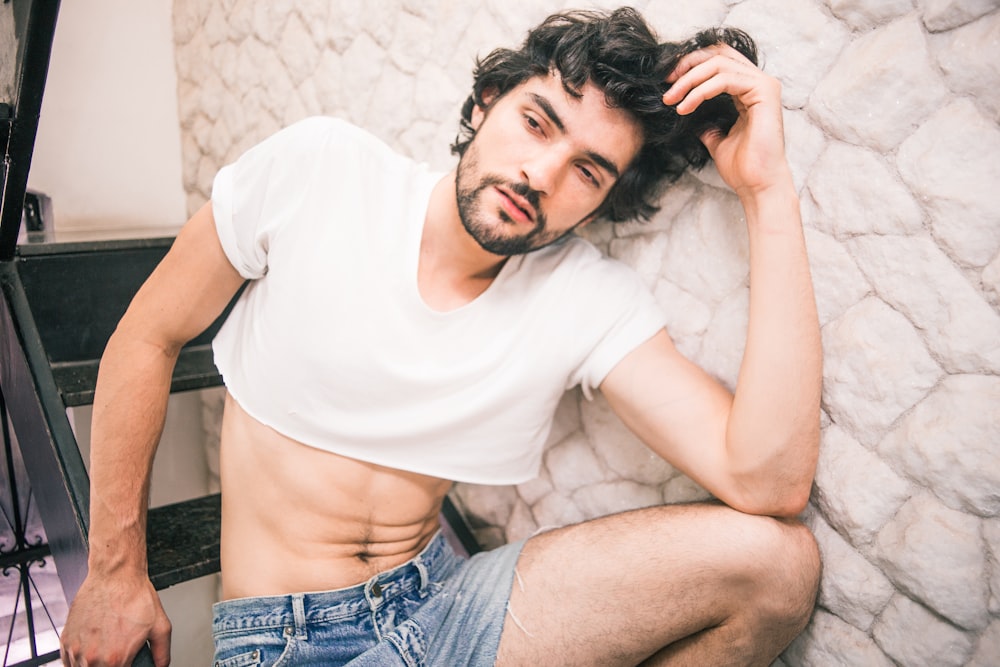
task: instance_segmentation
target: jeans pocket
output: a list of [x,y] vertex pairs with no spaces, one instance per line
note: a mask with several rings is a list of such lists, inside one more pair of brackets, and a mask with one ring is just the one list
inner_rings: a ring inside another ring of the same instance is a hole
[[215,667],[259,667],[261,664],[261,653],[259,649],[235,655],[223,660],[215,661],[214,664]]
[[229,635],[222,639],[216,636],[216,654],[215,667],[275,667],[295,664],[295,657],[298,651],[295,637],[291,636],[290,627],[283,630],[249,631]]

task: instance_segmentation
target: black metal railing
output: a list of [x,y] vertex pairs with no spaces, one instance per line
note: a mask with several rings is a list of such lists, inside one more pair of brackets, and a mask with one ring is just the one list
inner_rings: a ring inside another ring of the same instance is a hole
[[0,634],[5,642],[2,652],[2,667],[33,667],[59,661],[59,649],[54,646],[39,647],[37,637],[43,634],[55,639],[64,620],[66,606],[59,586],[40,586],[33,573],[41,569],[53,575],[49,580],[55,580],[53,564],[43,528],[34,516],[32,504],[33,498],[10,425],[3,394],[0,390],[0,429],[2,433],[4,454],[2,463],[3,483],[0,495]]

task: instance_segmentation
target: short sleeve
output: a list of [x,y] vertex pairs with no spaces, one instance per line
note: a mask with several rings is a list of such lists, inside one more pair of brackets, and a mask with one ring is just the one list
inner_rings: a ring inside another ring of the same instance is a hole
[[330,118],[315,117],[301,121],[278,132],[250,149],[234,162],[222,168],[214,179],[212,193],[212,208],[218,235],[227,258],[244,278],[255,279],[267,274],[269,247],[281,224],[291,217],[282,214],[282,207],[294,205],[296,198],[289,189],[302,179],[298,175],[309,166],[311,155],[327,141],[340,122]]
[[665,326],[665,316],[652,294],[639,277],[631,268],[612,260],[605,259],[605,268],[600,287],[592,290],[588,300],[587,311],[592,321],[604,323],[604,327],[587,355],[571,376],[568,388],[579,384],[588,400],[611,371],[626,355],[650,339]]

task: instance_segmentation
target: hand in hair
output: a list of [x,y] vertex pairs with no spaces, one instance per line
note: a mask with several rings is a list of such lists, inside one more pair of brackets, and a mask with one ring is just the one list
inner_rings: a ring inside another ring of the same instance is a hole
[[780,82],[763,72],[742,54],[728,44],[720,43],[700,49],[681,58],[666,80],[670,87],[663,95],[663,102],[676,108],[678,115],[690,115],[706,101],[728,94],[734,102],[738,116],[728,133],[718,129],[709,129],[699,136],[709,151],[723,180],[743,199],[777,186],[785,186],[792,183],[784,149]]

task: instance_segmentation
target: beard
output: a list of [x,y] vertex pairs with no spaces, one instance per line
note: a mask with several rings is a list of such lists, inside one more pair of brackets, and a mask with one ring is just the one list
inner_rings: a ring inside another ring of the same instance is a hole
[[[506,257],[523,254],[542,248],[558,241],[571,233],[576,226],[561,232],[553,232],[547,229],[547,219],[540,206],[540,195],[526,183],[509,181],[499,176],[479,173],[478,152],[475,139],[468,146],[457,167],[456,192],[459,216],[464,228],[483,249],[493,254]],[[509,191],[525,199],[534,208],[534,225],[526,231],[518,231],[520,225],[501,209],[488,211],[483,201],[483,192],[501,185]]]

